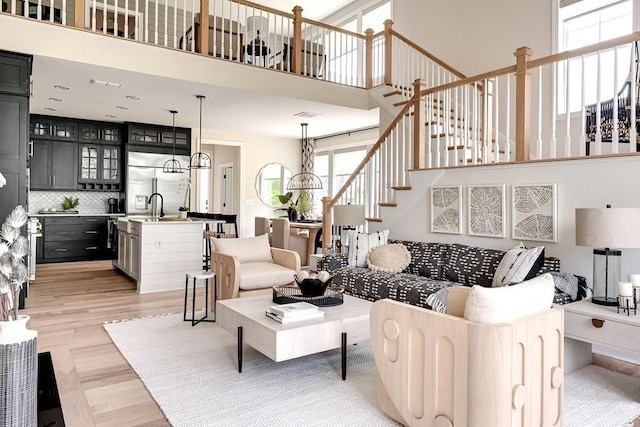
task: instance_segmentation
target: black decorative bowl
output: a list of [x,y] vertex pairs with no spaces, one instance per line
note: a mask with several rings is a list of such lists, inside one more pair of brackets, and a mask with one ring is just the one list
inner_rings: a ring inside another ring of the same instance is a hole
[[327,280],[324,284],[321,280],[314,278],[306,278],[301,281],[295,280],[303,296],[312,297],[319,296],[323,295],[331,280]]

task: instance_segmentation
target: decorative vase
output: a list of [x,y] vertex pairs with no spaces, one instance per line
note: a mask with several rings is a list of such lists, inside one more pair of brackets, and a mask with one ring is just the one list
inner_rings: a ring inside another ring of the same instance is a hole
[[37,331],[27,329],[27,323],[31,317],[27,315],[19,315],[16,321],[0,321],[0,425],[7,426],[22,426],[29,427],[37,425]]
[[292,222],[297,222],[299,217],[299,214],[297,210],[293,209],[289,209],[288,211],[289,221]]
[[179,218],[184,219],[188,218],[187,217],[187,211],[179,211]]

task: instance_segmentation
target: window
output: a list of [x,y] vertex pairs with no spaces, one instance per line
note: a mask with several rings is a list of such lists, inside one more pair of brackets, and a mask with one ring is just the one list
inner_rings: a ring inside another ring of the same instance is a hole
[[[322,212],[322,204],[321,199],[329,194],[333,195],[341,188],[360,162],[366,155],[369,147],[359,147],[355,148],[321,153],[314,155],[314,173],[320,177],[323,185],[323,190],[316,192],[315,196],[314,205],[315,211]],[[348,191],[341,199],[340,204],[348,204],[346,203],[359,204],[364,203],[365,179],[365,173],[362,172]]]
[[[561,0],[559,5],[558,51],[571,50],[629,34],[633,31],[633,0]],[[566,113],[566,97],[561,94],[566,93],[565,82],[569,82],[569,111],[581,111],[582,106],[597,103],[598,73],[598,55],[586,55],[583,62],[579,57],[569,61],[568,69],[562,63],[558,68],[558,113]],[[630,70],[631,58],[631,46],[614,49],[600,53],[600,84],[601,100],[613,98],[621,89]],[[616,61],[618,88],[614,87],[616,70]],[[581,79],[584,67],[584,84]],[[584,85],[584,101],[581,98]]]

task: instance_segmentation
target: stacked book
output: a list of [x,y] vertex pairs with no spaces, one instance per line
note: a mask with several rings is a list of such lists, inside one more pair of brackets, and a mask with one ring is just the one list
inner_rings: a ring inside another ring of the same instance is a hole
[[324,312],[318,309],[318,307],[312,304],[305,302],[298,302],[287,304],[270,306],[266,313],[267,316],[283,324],[299,321],[321,318],[324,317]]

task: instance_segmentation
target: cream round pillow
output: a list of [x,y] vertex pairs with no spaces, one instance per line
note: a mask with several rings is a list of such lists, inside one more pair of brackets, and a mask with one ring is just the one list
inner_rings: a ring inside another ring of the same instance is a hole
[[406,247],[402,244],[385,244],[374,248],[369,251],[366,257],[366,261],[369,268],[374,271],[377,271],[393,273],[398,273],[404,270],[409,264],[411,260],[410,254]]

